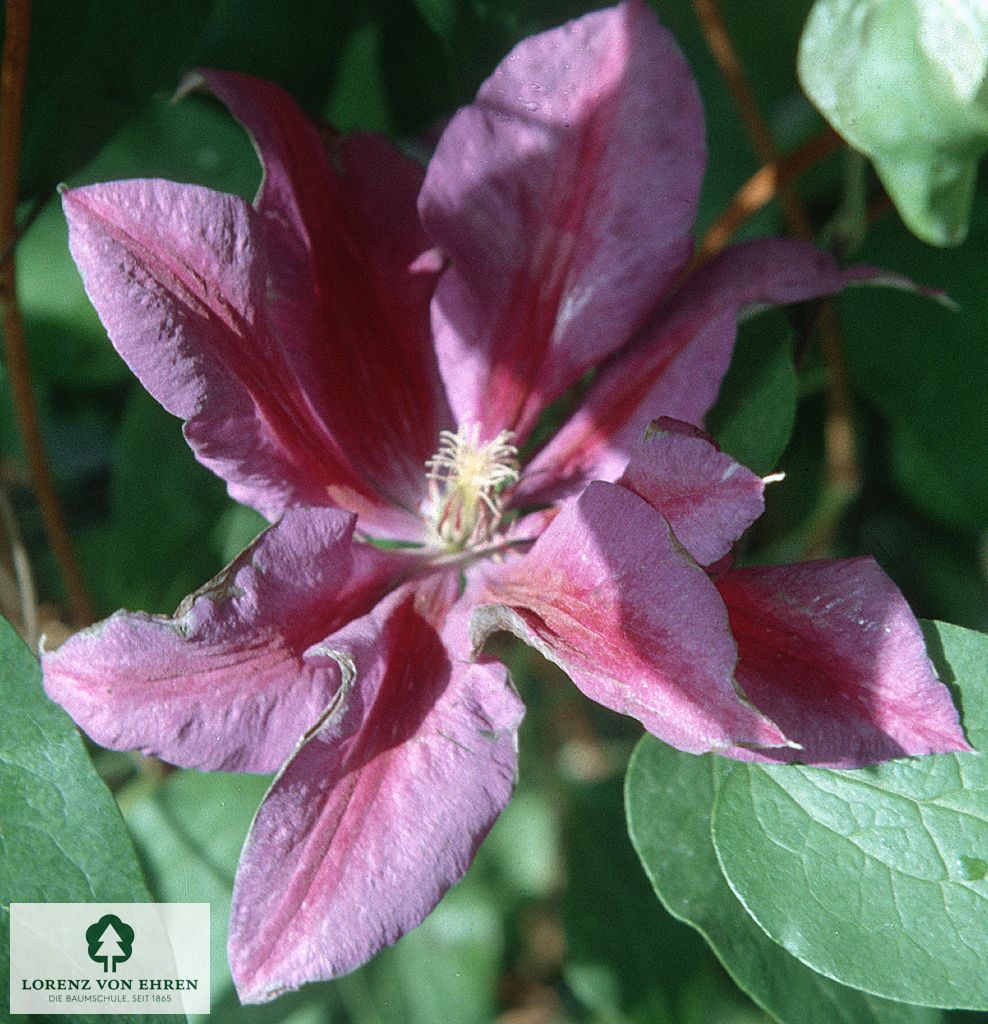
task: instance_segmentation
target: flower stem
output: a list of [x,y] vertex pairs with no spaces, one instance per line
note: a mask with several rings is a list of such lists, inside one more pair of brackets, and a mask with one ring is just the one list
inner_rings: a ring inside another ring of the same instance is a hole
[[[42,438],[38,413],[32,389],[24,328],[17,298],[15,256],[12,249],[0,267],[0,293],[5,353],[17,423],[25,448],[31,477],[53,553],[64,581],[74,622],[80,625],[93,621],[92,604],[75,558],[53,481]],[[21,145],[23,106],[30,23],[30,0],[7,0],[5,8],[5,34],[0,72],[0,250],[6,251],[17,235],[16,213]]]
[[7,538],[17,589],[20,608],[20,624],[24,641],[33,651],[36,647],[40,636],[38,624],[38,605],[34,580],[29,558],[18,526],[15,514],[4,489],[0,485],[0,520]]
[[866,182],[867,162],[863,154],[849,147],[843,153],[844,164],[841,197],[837,210],[821,232],[821,243],[841,258],[849,258],[862,244],[869,222]]
[[828,555],[833,537],[846,511],[860,490],[861,476],[854,425],[852,395],[834,303],[823,303],[820,316],[820,336],[824,359],[828,371],[827,408],[824,431],[825,485],[803,551],[803,557],[811,559]]

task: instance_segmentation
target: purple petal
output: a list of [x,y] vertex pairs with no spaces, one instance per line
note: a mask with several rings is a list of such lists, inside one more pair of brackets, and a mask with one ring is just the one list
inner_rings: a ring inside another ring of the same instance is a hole
[[665,517],[677,539],[700,565],[708,566],[725,556],[744,532],[762,513],[764,508],[762,479],[722,451],[710,437],[695,427],[663,416],[650,426],[643,443],[634,454],[619,482],[648,502]]
[[490,435],[507,426],[523,438],[543,408],[603,357],[625,343],[666,291],[692,252],[691,230],[705,159],[701,105],[688,68],[673,40],[641,0],[632,0],[522,41],[482,86],[474,103],[458,112],[444,133],[428,171],[419,205],[426,228],[453,264],[440,281],[433,304],[433,323],[441,369],[458,421],[478,421]]
[[242,1001],[259,1003],[306,982],[347,973],[421,922],[449,887],[464,874],[478,846],[511,795],[516,771],[516,733],[523,709],[501,665],[467,663],[446,650],[436,620],[455,597],[457,582],[453,575],[419,588],[407,587],[388,598],[370,614],[319,646],[354,667],[355,679],[280,774],[257,814],[241,860],[232,907],[229,953],[232,970]]
[[242,200],[194,186],[139,179],[69,190],[63,196],[72,253],[81,271],[87,291],[118,351],[149,391],[168,411],[186,420],[185,433],[199,460],[229,483],[230,494],[274,518],[290,501],[315,505],[338,504],[358,512],[370,523],[399,534],[420,530],[418,519],[389,505],[361,478],[315,409],[309,387],[327,380],[324,367],[316,361],[302,373],[299,360],[273,331],[266,312],[269,267],[259,216]]
[[738,314],[747,306],[791,303],[840,291],[846,281],[830,256],[800,241],[772,239],[739,244],[725,251],[696,272],[632,343],[604,366],[577,412],[531,464],[517,491],[516,504],[548,502],[576,492],[590,479],[616,480],[620,475],[650,422],[661,415],[699,424],[715,401],[733,352]]
[[281,765],[303,733],[317,719],[339,685],[339,671],[323,659],[305,659],[306,649],[366,610],[408,569],[402,557],[352,542],[354,516],[328,509],[295,509],[267,531],[219,576],[185,600],[173,618],[122,611],[70,638],[60,649],[42,655],[46,690],[98,744],[115,749],[139,749],[186,768],[270,771]]
[[424,462],[437,448],[439,431],[452,425],[431,342],[428,309],[437,273],[410,269],[429,244],[418,217],[416,202],[424,175],[422,167],[379,136],[321,137],[288,94],[275,85],[244,75],[205,69],[196,74],[250,132],[264,164],[264,180],[255,204],[264,224],[274,294],[270,311],[281,337],[292,340],[285,353],[291,372],[305,382],[309,401],[362,478],[393,503],[416,510],[425,488]]
[[871,558],[860,558],[773,567],[756,567],[729,571],[715,581],[728,609],[732,630],[739,647],[738,681],[755,705],[780,725],[801,750],[731,752],[741,759],[796,761],[834,767],[856,767],[906,755],[969,750],[947,688],[937,680],[926,653],[921,630],[899,590]]
[[674,546],[665,519],[643,500],[616,484],[592,483],[579,498],[565,506],[526,556],[490,573],[471,627],[476,648],[495,630],[508,630],[526,641],[563,669],[586,695],[607,707],[639,719],[650,732],[679,749],[697,753],[744,744],[776,746],[787,742],[779,729],[739,698],[732,681],[737,650],[731,637],[725,608],[708,576]]

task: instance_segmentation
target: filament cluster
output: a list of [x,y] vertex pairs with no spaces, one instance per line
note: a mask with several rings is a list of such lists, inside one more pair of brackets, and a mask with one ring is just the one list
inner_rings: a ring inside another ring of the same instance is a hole
[[499,524],[502,514],[502,496],[506,488],[518,480],[517,448],[512,444],[513,434],[505,429],[490,441],[481,444],[479,423],[466,423],[454,431],[441,431],[439,451],[426,462],[429,482],[428,517],[437,542],[452,550],[461,550],[490,539]]

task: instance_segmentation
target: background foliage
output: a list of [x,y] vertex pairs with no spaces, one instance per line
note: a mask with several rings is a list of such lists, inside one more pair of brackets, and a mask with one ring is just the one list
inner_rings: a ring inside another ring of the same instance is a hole
[[[224,962],[225,920],[238,849],[266,779],[165,771],[136,757],[89,750],[122,812],[151,894],[162,900],[208,900],[213,904],[215,1020],[317,1022],[653,1022],[934,1024],[941,1011],[903,1007],[823,979],[765,936],[779,930],[767,909],[750,918],[723,878],[757,905],[766,877],[750,870],[745,851],[772,852],[770,832],[738,848],[725,821],[753,819],[740,803],[720,797],[713,823],[710,808],[720,788],[740,801],[772,797],[773,772],[714,764],[644,742],[636,754],[628,791],[634,852],[624,819],[621,779],[639,733],[633,724],[598,710],[528,651],[512,653],[515,675],[530,711],[522,734],[522,786],[466,878],[423,926],[361,971],[337,983],[313,986],[262,1008],[240,1009]],[[184,70],[203,64],[252,72],[281,82],[308,111],[341,127],[383,130],[424,156],[439,127],[519,38],[592,8],[569,0],[169,0],[34,0],[21,173],[21,218],[36,217],[18,246],[19,294],[47,448],[85,577],[100,616],[120,607],[167,611],[232,557],[261,527],[257,515],[230,503],[221,484],[193,460],[176,422],[143,393],[105,339],[69,257],[55,184],[160,175],[253,197],[260,175],[250,144],[219,106],[200,96],[168,102]],[[855,438],[852,479],[840,475],[825,440],[836,384],[812,326],[816,310],[764,313],[744,325],[728,382],[709,423],[726,447],[761,472],[785,469],[787,482],[770,487],[768,512],[745,545],[748,562],[872,553],[902,587],[919,616],[988,629],[988,414],[988,288],[988,182],[975,180],[968,239],[956,249],[937,249],[915,238],[884,199],[877,177],[845,149],[816,162],[798,181],[799,197],[821,242],[950,293],[956,312],[913,295],[862,290],[841,299],[834,319]],[[60,795],[101,808],[92,825],[127,850],[117,811],[61,716],[44,703],[31,658],[13,636],[2,635],[0,684],[9,713],[0,727],[0,831],[20,828],[14,800],[49,800],[51,792],[22,793],[23,721],[37,722],[55,770],[76,775],[76,788]],[[727,32],[779,151],[790,152],[825,129],[796,81],[796,53],[810,3],[748,0],[722,5]],[[710,161],[697,227],[702,235],[762,163],[701,30],[702,2],[655,0],[653,5],[688,55],[706,104]],[[72,625],[13,424],[9,380],[0,381],[0,481],[31,558],[47,631],[54,636]],[[114,879],[82,848],[64,851],[105,899],[145,892],[136,861]],[[11,843],[0,861],[0,906],[21,898],[28,855]],[[793,808],[819,780],[809,771],[796,782],[786,776],[789,805],[775,801],[778,831],[807,827]],[[986,661],[964,638],[946,636],[947,666],[976,680]],[[0,610],[23,626],[7,537],[0,567]],[[916,1001],[914,962],[906,953],[880,994]],[[742,236],[787,231],[777,201],[743,221]],[[839,981],[861,983],[836,950],[819,949],[809,959]],[[974,830],[966,857],[988,862],[988,832]],[[985,907],[974,902],[965,929],[985,937]],[[837,838],[829,859],[851,872]],[[956,1013],[952,1021],[988,1020],[988,1015]],[[964,689],[965,710],[977,704],[977,691]],[[890,793],[915,783],[889,778]],[[832,891],[848,891],[838,869]],[[58,899],[91,898],[73,888]]]

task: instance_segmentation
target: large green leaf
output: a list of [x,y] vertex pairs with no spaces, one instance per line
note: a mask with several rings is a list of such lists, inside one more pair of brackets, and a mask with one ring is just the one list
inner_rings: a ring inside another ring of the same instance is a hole
[[[983,926],[988,916],[988,755],[974,753],[899,760],[871,768],[840,772],[796,766],[739,765],[720,787],[713,816],[713,838],[723,871],[736,895],[766,933],[807,965],[847,984],[877,994],[924,1005],[978,1009],[988,1008],[988,930]],[[954,627],[936,627],[933,655],[944,658],[962,697],[969,736],[976,745],[984,745],[988,712],[988,637]]]
[[0,883],[3,887],[2,903],[42,901],[145,901],[149,896],[114,801],[92,767],[69,717],[49,701],[42,689],[39,664],[8,623],[0,619],[0,689],[3,695],[4,713],[0,722],[0,817],[3,823],[3,842],[0,846]]
[[720,776],[730,774],[732,765],[710,755],[701,757],[680,753],[647,736],[639,744],[629,766],[626,784],[626,808],[630,835],[658,897],[670,913],[696,928],[706,939],[738,985],[783,1024],[932,1024],[940,1018],[936,1011],[894,1003],[842,986],[803,965],[762,932],[729,889],[718,864],[710,833],[711,808]]
[[924,621],[922,623],[928,653],[936,668],[937,674],[951,689],[955,702],[959,707],[966,736],[971,746],[981,754],[988,754],[988,635],[948,623]]
[[[39,664],[6,621],[0,618],[0,691],[4,708],[0,721],[0,991],[6,992],[9,985],[9,903],[15,902],[145,902],[151,899],[118,809],[90,762],[78,734],[67,715],[49,701],[42,689]],[[177,1022],[176,1016],[145,1018],[127,1015],[129,1021]]]
[[979,158],[988,150],[988,108],[984,86],[988,52],[988,12],[976,0],[816,0],[800,42],[798,65],[801,83],[812,100],[845,139],[869,156],[907,224],[922,240],[939,245],[957,244],[965,238]]

